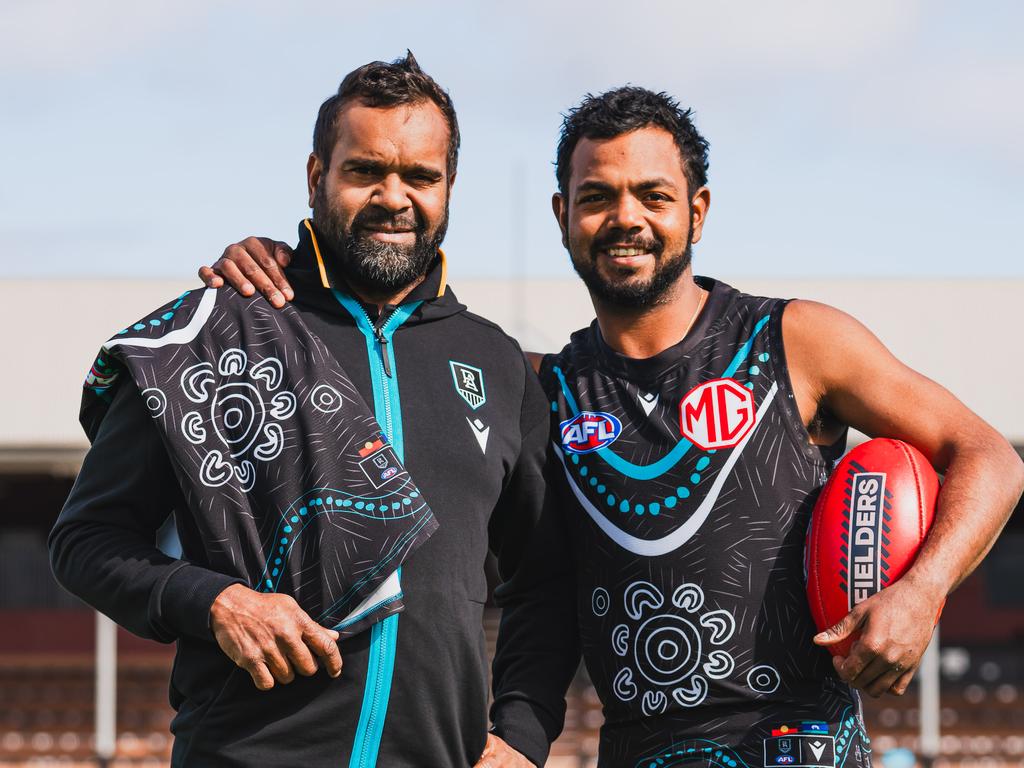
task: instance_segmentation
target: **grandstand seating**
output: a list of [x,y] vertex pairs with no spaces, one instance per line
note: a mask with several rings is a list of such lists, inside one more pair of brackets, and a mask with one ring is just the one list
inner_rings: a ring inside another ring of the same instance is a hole
[[[0,659],[0,766],[93,766],[93,666],[89,655],[5,655]],[[996,768],[1000,766],[1024,766],[1024,659],[1005,649],[973,650],[967,664],[945,664],[942,697],[942,755],[935,768]],[[118,740],[116,758],[111,765],[126,768],[167,766],[172,743],[168,728],[172,712],[167,702],[167,685],[171,656],[165,653],[122,656],[119,662],[117,701]],[[600,704],[584,673],[578,675],[569,697],[565,731],[551,751],[550,768],[590,768],[596,764],[597,734],[602,720]],[[915,687],[903,698],[865,699],[865,716],[876,756],[894,747],[917,748],[918,706]],[[484,618],[489,650],[492,654],[497,631],[497,611],[489,610]]]

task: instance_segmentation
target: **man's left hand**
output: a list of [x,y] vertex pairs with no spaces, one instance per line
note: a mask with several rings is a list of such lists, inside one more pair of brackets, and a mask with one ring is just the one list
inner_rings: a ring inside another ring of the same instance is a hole
[[888,691],[901,696],[906,690],[930,641],[945,595],[938,589],[921,587],[905,577],[860,603],[838,623],[815,636],[814,643],[824,646],[832,645],[852,636],[856,637],[848,655],[833,657],[833,664],[841,679],[876,698]]
[[534,764],[500,738],[493,734],[488,734],[485,749],[473,768],[535,768]]

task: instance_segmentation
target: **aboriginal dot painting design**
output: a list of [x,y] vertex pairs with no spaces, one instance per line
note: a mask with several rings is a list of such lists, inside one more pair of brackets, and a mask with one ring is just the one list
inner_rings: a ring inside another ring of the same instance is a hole
[[[719,282],[705,281],[710,295],[692,336],[657,357],[634,364],[607,348],[596,325],[577,333],[562,353],[547,358],[540,374],[551,407],[552,443],[567,485],[571,545],[576,564],[581,639],[588,670],[601,699],[608,725],[602,733],[601,760],[608,765],[657,766],[691,764],[763,768],[763,744],[756,725],[798,714],[836,726],[856,696],[834,677],[828,655],[810,643],[814,632],[804,592],[803,541],[813,501],[832,466],[832,452],[810,445],[794,401],[780,328],[785,301],[744,295]],[[604,430],[601,444],[587,451],[563,442],[562,426],[585,413],[589,423],[622,425]],[[796,701],[807,711],[792,713],[775,709]]]

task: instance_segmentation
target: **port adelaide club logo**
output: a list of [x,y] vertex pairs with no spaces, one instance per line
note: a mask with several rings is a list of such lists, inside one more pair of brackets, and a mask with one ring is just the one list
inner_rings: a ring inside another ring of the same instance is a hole
[[891,503],[891,492],[886,489],[886,473],[869,471],[852,461],[848,482],[849,489],[844,510],[848,528],[841,535],[842,543],[841,550],[847,560],[844,564],[848,570],[842,576],[841,582],[846,586],[849,609],[881,590],[889,582],[886,546],[890,543],[888,537]]
[[682,435],[695,445],[704,450],[734,447],[744,439],[755,426],[756,410],[752,392],[734,379],[722,378],[709,381],[695,387],[688,392],[680,403],[680,427]]
[[483,373],[480,368],[456,361],[449,361],[455,388],[460,397],[475,411],[486,402],[486,395],[484,387]]
[[620,420],[611,414],[604,412],[583,411],[573,418],[560,423],[562,446],[566,452],[580,454],[596,451],[613,443],[620,435],[622,428]]

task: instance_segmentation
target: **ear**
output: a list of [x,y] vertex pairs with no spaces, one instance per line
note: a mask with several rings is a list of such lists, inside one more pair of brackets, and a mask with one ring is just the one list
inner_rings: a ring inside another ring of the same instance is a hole
[[552,209],[561,231],[563,247],[568,248],[568,223],[567,219],[568,211],[568,205],[564,196],[559,193],[554,193],[551,199]]
[[691,225],[691,231],[692,233],[691,242],[695,243],[699,242],[702,234],[702,229],[708,213],[710,205],[710,190],[705,186],[697,190],[691,201],[692,214]]
[[321,162],[315,153],[311,153],[307,161],[308,207],[313,208],[316,190],[324,170]]
[[448,179],[448,191],[450,195],[451,190],[454,185],[457,175],[457,173],[452,173]]

